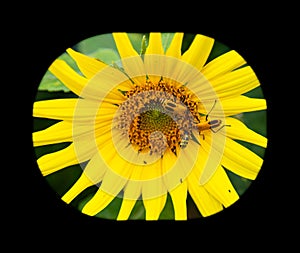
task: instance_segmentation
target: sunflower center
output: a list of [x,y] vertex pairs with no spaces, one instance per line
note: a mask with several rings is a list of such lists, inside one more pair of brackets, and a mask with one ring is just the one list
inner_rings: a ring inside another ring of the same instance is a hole
[[168,115],[158,110],[151,110],[141,113],[140,118],[140,129],[146,131],[152,131],[150,132],[157,131],[161,131],[164,133],[166,133],[169,127],[173,128],[172,127],[175,123],[172,118]]
[[121,93],[127,98],[119,107],[118,113],[116,117],[116,128],[120,130],[122,136],[128,136],[128,146],[132,146],[139,154],[148,154],[151,156],[162,157],[167,149],[177,156],[180,149],[186,147],[192,134],[192,130],[195,129],[195,123],[200,122],[200,117],[197,108],[197,103],[190,98],[191,95],[185,86],[175,83],[171,83],[163,81],[159,81],[156,85],[149,81],[142,85],[136,85],[133,89]]
[[177,124],[171,116],[161,111],[157,110],[148,110],[143,112],[136,116],[130,126],[128,131],[130,143],[140,152],[150,152],[151,156],[154,152],[162,156],[167,147],[170,147],[173,152],[176,152],[176,146],[180,140],[179,132]]

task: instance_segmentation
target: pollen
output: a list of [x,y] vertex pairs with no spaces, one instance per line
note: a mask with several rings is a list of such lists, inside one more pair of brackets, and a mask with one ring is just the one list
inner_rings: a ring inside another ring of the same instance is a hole
[[183,85],[173,81],[166,81],[162,79],[155,84],[148,80],[142,85],[136,85],[131,89],[122,93],[126,99],[119,107],[117,118],[117,128],[121,131],[123,136],[127,136],[129,144],[136,150],[141,153],[145,153],[158,155],[162,157],[165,151],[169,149],[173,154],[177,156],[180,149],[183,136],[185,141],[195,125],[200,122],[200,116],[198,112],[198,107],[199,101],[195,100],[189,90]]

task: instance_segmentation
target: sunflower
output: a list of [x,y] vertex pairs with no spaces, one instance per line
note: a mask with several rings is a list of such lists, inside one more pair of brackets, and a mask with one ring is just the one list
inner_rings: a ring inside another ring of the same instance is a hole
[[216,43],[214,39],[200,34],[195,35],[186,50],[182,49],[184,33],[175,33],[167,44],[163,42],[163,34],[155,32],[143,37],[140,52],[135,49],[127,33],[113,33],[112,36],[120,58],[110,63],[105,62],[101,59],[84,54],[73,48],[67,48],[66,53],[75,61],[77,69],[73,68],[62,59],[56,59],[48,70],[69,89],[76,97],[35,101],[33,108],[33,117],[51,119],[56,122],[43,129],[33,132],[33,143],[35,147],[64,143],[69,144],[59,150],[41,155],[36,161],[43,176],[48,176],[78,164],[81,169],[80,175],[61,196],[62,201],[70,204],[91,187],[98,188],[78,209],[86,215],[95,216],[103,211],[117,198],[121,201],[116,214],[116,220],[129,220],[138,201],[144,207],[146,220],[159,220],[167,203],[171,203],[175,220],[188,220],[188,199],[191,199],[201,216],[206,217],[217,213],[235,203],[240,196],[229,175],[235,175],[241,179],[250,181],[255,180],[262,166],[263,158],[249,148],[249,144],[266,149],[267,138],[248,127],[241,119],[244,113],[266,110],[266,99],[246,96],[249,92],[259,87],[260,83],[253,70],[236,51],[230,50],[210,60],[212,49]]

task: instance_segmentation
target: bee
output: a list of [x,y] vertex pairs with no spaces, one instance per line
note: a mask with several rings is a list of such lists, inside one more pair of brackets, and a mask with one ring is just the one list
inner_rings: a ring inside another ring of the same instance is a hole
[[182,104],[179,103],[175,103],[175,102],[168,99],[162,98],[159,99],[159,100],[162,106],[167,112],[172,113],[177,113],[181,115],[185,114],[187,110],[187,107]]
[[180,144],[179,145],[182,149],[186,148],[189,142],[189,135],[188,131],[185,130],[181,138]]

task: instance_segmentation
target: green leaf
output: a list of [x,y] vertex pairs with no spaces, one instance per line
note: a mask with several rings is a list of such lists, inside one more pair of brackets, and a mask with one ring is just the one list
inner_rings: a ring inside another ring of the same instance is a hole
[[35,147],[34,152],[35,150],[35,155],[37,159],[44,155],[51,153],[56,152],[65,148],[70,145],[70,142],[65,142],[61,143],[53,144],[46,145]]
[[195,34],[185,33],[184,34],[182,44],[181,53],[183,54],[187,49],[188,51],[188,49],[193,41],[193,40],[195,36]]
[[47,71],[42,80],[38,88],[39,91],[47,91],[51,92],[56,91],[60,91],[69,92],[69,89],[60,81],[48,70]]
[[252,182],[251,180],[247,179],[235,174],[232,172],[228,170],[225,170],[233,186],[237,192],[240,197],[247,189],[248,189]]
[[[122,198],[118,197],[115,197],[104,209],[95,215],[95,217],[100,218],[114,220],[116,220],[117,217],[122,203]],[[77,196],[70,204],[79,210],[82,211],[83,207],[89,202],[99,189],[99,187],[94,185],[86,189]]]
[[143,203],[143,201],[141,200],[137,200],[133,209],[129,217],[129,220],[145,220],[145,209]]
[[143,55],[145,54],[148,43],[147,40],[146,35],[143,35],[141,43],[141,46],[140,55],[144,56]]
[[147,34],[139,33],[128,33],[128,36],[133,47],[138,54],[140,54],[140,53],[142,49],[142,44],[143,36],[146,35],[146,39],[148,42]]
[[201,218],[202,216],[197,207],[190,194],[188,192],[187,197],[187,202],[186,200],[187,208],[187,215],[188,219],[192,219]]
[[175,215],[172,201],[170,196],[168,193],[166,203],[160,215],[159,219],[162,220],[173,220],[175,219]]
[[118,53],[116,45],[114,41],[113,36],[112,34],[101,34],[86,39],[80,42],[74,46],[75,50],[80,52],[91,57],[97,58],[107,64],[112,64],[112,63],[120,60],[120,57]]
[[95,185],[94,185],[87,188],[80,193],[72,200],[70,204],[75,208],[80,211],[82,211],[83,207],[87,204],[88,201],[92,199],[92,198],[95,194],[99,188]]
[[122,198],[116,197],[109,203],[109,205],[102,210],[102,211],[95,215],[95,217],[107,219],[116,220],[117,217],[122,203]]
[[163,50],[164,48],[164,52],[166,52],[166,51],[170,45],[171,42],[174,36],[174,33],[162,33],[161,35]]
[[231,50],[228,46],[223,44],[223,43],[220,42],[215,40],[214,43],[213,47],[207,60],[206,64],[219,56]]
[[108,48],[99,48],[99,49],[89,54],[89,56],[96,58],[102,61],[107,64],[112,64],[112,63],[120,60],[120,58],[118,54],[115,50]]
[[76,93],[70,92],[67,93],[63,91],[52,92],[46,91],[37,91],[35,98],[35,101],[49,100],[52,99],[69,98],[78,98],[78,95],[74,94]]
[[[73,47],[75,50],[80,52],[86,55],[99,59],[108,64],[111,64],[112,62],[119,61],[120,58],[115,45],[113,38],[111,34],[103,34],[101,35],[92,37],[82,41],[77,44]],[[52,92],[56,91],[71,92],[61,81],[48,70],[47,70],[40,83],[38,89],[40,91],[47,91]],[[78,73],[81,74],[81,73],[75,61],[65,52],[57,58],[63,60],[72,68]]]
[[87,55],[91,55],[95,52],[101,48],[103,49],[104,48],[111,49],[117,52],[117,50],[112,34],[108,33],[109,34],[102,34],[91,37],[84,40],[83,40],[74,46],[74,50],[75,50]]
[[[58,91],[69,92],[70,90],[55,76],[48,70],[47,70],[40,83],[38,89],[40,91],[47,91],[51,92]],[[79,73],[81,73],[80,72],[74,60],[65,52],[60,56],[57,59],[63,60],[71,67],[76,71]]]
[[82,169],[80,165],[73,165],[46,176],[45,178],[52,188],[59,196],[63,196],[72,186],[79,178],[82,173]]

